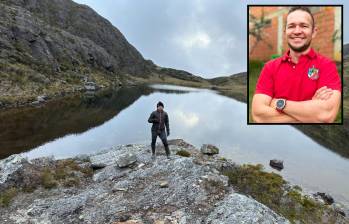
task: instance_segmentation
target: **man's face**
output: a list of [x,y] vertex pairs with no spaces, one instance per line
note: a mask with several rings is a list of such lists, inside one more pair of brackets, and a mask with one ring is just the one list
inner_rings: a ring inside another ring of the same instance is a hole
[[288,44],[288,45],[293,51],[298,52],[303,52],[308,49],[311,43],[312,38],[314,38],[316,34],[316,29],[314,28],[313,30],[313,25],[311,16],[307,12],[299,10],[296,10],[288,15],[287,18],[287,22],[285,31]]
[[158,111],[162,112],[163,111],[163,107],[162,106],[158,106],[157,109]]

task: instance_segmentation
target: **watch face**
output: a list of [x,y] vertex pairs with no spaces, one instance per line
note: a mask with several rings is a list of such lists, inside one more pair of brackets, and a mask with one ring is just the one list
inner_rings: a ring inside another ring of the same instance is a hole
[[282,109],[284,105],[284,100],[278,100],[276,105],[278,106],[276,107]]

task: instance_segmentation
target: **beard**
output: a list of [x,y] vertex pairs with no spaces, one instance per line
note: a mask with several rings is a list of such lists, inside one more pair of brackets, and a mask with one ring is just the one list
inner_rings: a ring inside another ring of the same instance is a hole
[[288,42],[288,46],[294,51],[299,53],[303,52],[308,49],[311,43],[311,39],[309,42],[307,42],[303,45],[299,47],[295,47],[293,46]]

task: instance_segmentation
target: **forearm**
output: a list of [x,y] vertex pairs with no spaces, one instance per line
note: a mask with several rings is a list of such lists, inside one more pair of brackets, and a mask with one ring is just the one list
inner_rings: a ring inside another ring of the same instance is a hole
[[158,122],[157,118],[153,115],[155,114],[151,114],[149,118],[148,119],[149,124],[150,123],[154,123]]
[[253,120],[258,123],[299,123],[300,121],[293,117],[287,114],[278,112],[277,110],[269,106],[261,106],[258,110],[252,113]]
[[284,112],[289,115],[293,117],[294,117],[302,122],[315,123],[322,123],[333,122],[333,112],[329,106],[328,104],[321,100],[310,100],[306,101],[287,101],[286,106],[284,109]]

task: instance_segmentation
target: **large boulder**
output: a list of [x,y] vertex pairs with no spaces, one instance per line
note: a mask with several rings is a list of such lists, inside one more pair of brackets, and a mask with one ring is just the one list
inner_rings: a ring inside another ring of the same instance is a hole
[[218,203],[216,207],[207,218],[206,223],[215,224],[230,223],[228,224],[239,223],[243,223],[276,224],[289,224],[289,221],[283,217],[277,214],[269,208],[262,204],[244,195],[236,193],[231,193],[222,201]]
[[130,171],[128,170],[122,170],[116,165],[112,165],[114,166],[108,166],[102,169],[98,172],[96,172],[93,176],[93,180],[96,182],[101,182],[107,180],[114,180],[123,176],[128,175],[126,174]]
[[120,168],[126,167],[131,165],[135,163],[137,160],[137,158],[135,154],[131,153],[126,153],[122,155],[121,155],[117,160],[116,162]]
[[139,155],[141,160],[143,159],[144,155],[151,155],[149,154],[144,151],[146,147],[145,146],[137,145],[121,145],[119,146],[114,146],[114,147],[102,150],[99,152],[88,157],[91,163],[92,168],[96,169],[101,168],[112,165],[117,165],[120,167],[126,167],[134,163],[138,160],[136,154]]
[[90,156],[89,159],[93,168],[103,168],[107,166],[116,164],[116,162],[120,155],[120,151],[118,150],[114,150],[106,149],[108,150],[104,150],[96,154]]
[[27,159],[23,156],[19,154],[14,154],[5,159],[1,160],[0,161],[0,185],[5,183],[10,176],[19,169],[23,166],[23,163],[27,162]]
[[201,148],[202,149],[200,149],[203,154],[212,155],[217,154],[219,153],[219,149],[215,146],[211,144],[203,144]]

